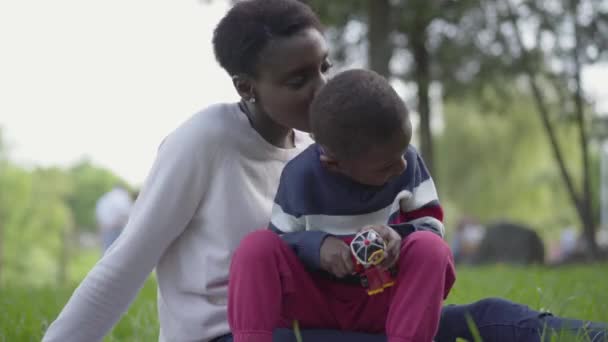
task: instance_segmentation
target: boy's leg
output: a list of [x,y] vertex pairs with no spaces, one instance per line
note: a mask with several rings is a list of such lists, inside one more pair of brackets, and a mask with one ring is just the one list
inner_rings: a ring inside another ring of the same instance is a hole
[[253,342],[272,341],[272,331],[278,327],[289,327],[293,319],[297,318],[301,328],[313,327],[318,328],[336,328],[338,324],[333,316],[324,296],[293,251],[277,234],[267,230],[261,230],[252,233],[245,237],[232,258],[229,283],[228,320],[236,342]]
[[535,311],[524,305],[497,298],[488,298],[468,305],[447,305],[442,312],[440,327],[436,337],[436,342],[455,342],[457,338],[469,340],[474,340],[467,317],[473,322],[480,336],[484,341],[511,342],[517,341],[528,342],[552,341],[552,337],[559,341],[571,341],[573,336],[584,337],[583,341],[600,342],[608,342],[608,325],[600,323],[589,322],[552,316],[551,314]]
[[444,298],[446,297],[455,281],[455,272],[452,254],[447,244],[442,238],[431,232],[421,231],[410,234],[402,243],[398,264],[398,271],[394,287],[390,289],[392,298],[386,322],[386,330],[388,341],[403,342],[407,341],[424,342],[432,341],[438,328]]

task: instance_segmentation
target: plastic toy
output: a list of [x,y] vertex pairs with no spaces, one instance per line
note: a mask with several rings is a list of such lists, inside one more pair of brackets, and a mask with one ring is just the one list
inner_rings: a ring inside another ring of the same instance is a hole
[[369,295],[374,295],[383,292],[385,288],[392,287],[395,283],[394,279],[395,271],[394,267],[389,270],[382,269],[378,266],[385,258],[386,243],[378,233],[374,230],[370,229],[359,232],[350,243],[350,247],[355,263],[355,271],[361,280],[361,285],[366,288]]

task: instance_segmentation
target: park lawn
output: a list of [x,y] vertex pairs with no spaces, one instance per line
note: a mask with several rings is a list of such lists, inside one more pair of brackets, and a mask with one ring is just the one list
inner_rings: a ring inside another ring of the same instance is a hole
[[[516,267],[500,265],[477,268],[459,267],[457,282],[448,299],[447,303],[468,303],[485,297],[496,296],[527,304],[533,308],[547,310],[559,315],[597,321],[608,322],[608,263],[607,264],[570,266],[557,268],[537,267]],[[9,284],[0,288],[0,342],[29,341],[39,341],[44,330],[57,314],[68,299],[76,284],[64,287],[50,286],[27,286],[27,284]],[[129,310],[105,341],[156,341],[158,337],[158,322],[156,312],[156,286],[155,279],[150,277]]]

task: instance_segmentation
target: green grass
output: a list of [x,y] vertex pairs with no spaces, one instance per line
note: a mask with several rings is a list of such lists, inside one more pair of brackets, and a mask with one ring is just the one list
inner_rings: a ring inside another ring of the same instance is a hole
[[547,310],[557,315],[604,322],[608,322],[608,264],[567,266],[557,268],[537,267],[510,267],[499,265],[490,267],[474,268],[458,267],[457,282],[446,302],[462,304],[486,297],[500,297],[523,303],[537,310]]
[[[547,309],[559,315],[589,320],[608,322],[608,279],[607,264],[600,265],[576,266],[551,269],[542,267],[520,268],[501,266],[478,268],[459,268],[457,283],[449,297],[448,303],[467,303],[490,296],[497,296],[524,303],[535,309]],[[22,284],[9,284],[0,288],[0,342],[9,341],[39,341],[46,326],[53,320],[67,300],[76,284],[68,287],[29,287]],[[156,312],[156,302],[155,281],[152,277],[145,285],[133,305],[105,341],[156,341],[158,333],[158,322]]]
[[[4,287],[0,291],[0,342],[27,341],[40,341],[43,332],[57,315],[69,297],[73,288],[65,288],[43,287],[38,288]],[[156,308],[156,282],[150,278],[129,310],[105,341],[158,341],[158,324]]]

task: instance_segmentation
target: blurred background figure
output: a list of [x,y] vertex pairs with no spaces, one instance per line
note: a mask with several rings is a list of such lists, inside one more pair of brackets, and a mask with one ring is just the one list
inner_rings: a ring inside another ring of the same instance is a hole
[[485,233],[481,240],[473,258],[473,263],[478,265],[492,263],[498,263],[518,265],[528,265],[533,264],[542,265],[545,261],[545,248],[543,240],[536,230],[527,224],[506,220],[496,220],[487,224]]
[[95,211],[98,228],[100,235],[102,247],[102,253],[104,253],[121,233],[128,220],[133,203],[131,195],[127,189],[121,185],[116,185],[109,191],[101,196],[97,202]]
[[[536,230],[525,224],[507,220],[494,220],[484,224],[479,223],[476,219],[465,217],[455,226],[451,246],[456,263],[478,265],[492,263],[501,263],[518,265],[541,264],[545,263],[545,249],[543,240]],[[576,240],[576,231],[574,236]]]
[[479,245],[485,234],[485,228],[476,220],[469,217],[463,217],[455,227],[452,240],[451,241],[451,246],[456,263],[472,263],[475,253],[479,246]]

